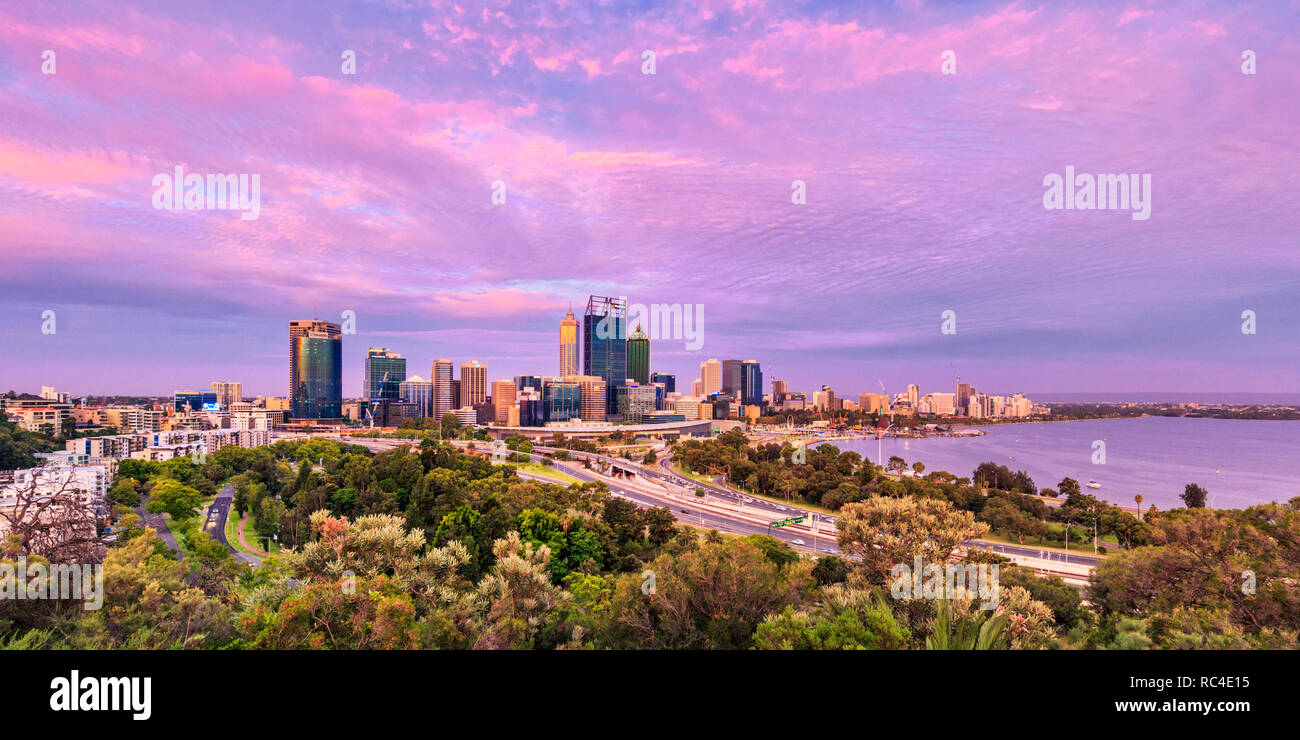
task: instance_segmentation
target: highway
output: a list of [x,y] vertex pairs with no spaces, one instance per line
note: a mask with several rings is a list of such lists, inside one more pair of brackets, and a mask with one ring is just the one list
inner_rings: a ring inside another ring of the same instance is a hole
[[[562,460],[552,460],[552,467],[579,480],[604,482],[613,494],[645,507],[664,506],[680,521],[687,524],[742,535],[769,534],[802,551],[820,554],[841,554],[836,539],[836,516],[749,495],[716,482],[702,482],[683,477],[671,468],[672,452],[666,449],[659,453],[655,467],[601,454],[566,450],[571,459],[605,463],[635,474],[627,479],[602,475]],[[971,539],[965,545],[1034,561],[1092,567],[1103,559],[1098,556],[1050,551],[1041,548]],[[365,446],[374,452],[412,444],[409,440],[352,438],[348,442]],[[779,528],[769,528],[766,522],[804,516],[804,522]],[[539,462],[545,453],[555,453],[558,449],[534,444],[531,458]],[[555,483],[541,476],[520,473],[521,477]],[[454,440],[452,444],[465,449],[469,442]],[[707,492],[702,498],[695,495],[697,488]],[[1052,567],[1044,565],[1040,569],[1052,571]],[[485,443],[477,442],[479,450]],[[815,520],[816,536],[812,525]]]

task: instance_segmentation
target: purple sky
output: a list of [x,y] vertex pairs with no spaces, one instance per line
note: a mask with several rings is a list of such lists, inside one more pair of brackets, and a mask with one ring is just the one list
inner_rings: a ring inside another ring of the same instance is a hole
[[[1300,143],[1300,7],[1295,3],[922,4],[731,2],[510,4],[227,2],[4,3],[0,19],[0,390],[162,394],[220,379],[243,381],[246,394],[286,394],[288,320],[357,312],[357,335],[345,337],[344,395],[358,395],[364,348],[379,344],[407,355],[409,372],[426,376],[435,357],[486,362],[489,378],[556,373],[558,323],[570,301],[579,311],[590,293],[628,296],[632,302],[705,305],[704,346],[693,353],[671,339],[654,343],[651,366],[689,383],[704,358],[752,358],[799,391],[830,383],[843,395],[918,382],[924,391],[951,388],[955,372],[984,391],[1294,391],[1300,387]],[[1150,173],[1154,189],[1150,220],[1134,221],[1126,211],[1045,211],[1043,177],[1071,165],[1090,173]],[[152,178],[179,165],[191,172],[260,173],[261,218],[245,222],[234,211],[155,211]],[[342,50],[356,50],[357,75],[341,74]],[[807,205],[791,204],[793,179],[807,182]],[[956,52],[957,75],[940,74],[941,53]],[[956,311],[957,334],[940,333],[942,311]],[[1243,335],[1241,312],[1256,311],[1258,334]],[[1256,52],[1258,74],[1242,74],[1242,50]],[[507,203],[490,203],[492,181],[506,181]],[[56,310],[57,334],[41,333],[43,310]],[[641,74],[644,49],[656,51],[656,75]],[[56,74],[41,74],[44,49],[56,52]]]

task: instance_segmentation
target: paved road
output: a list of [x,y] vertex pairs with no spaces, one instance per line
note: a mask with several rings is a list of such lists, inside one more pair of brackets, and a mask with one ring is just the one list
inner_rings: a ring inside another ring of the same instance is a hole
[[148,497],[144,496],[140,505],[136,508],[135,512],[141,516],[143,525],[152,528],[168,547],[172,549],[179,560],[184,559],[184,553],[167,525],[166,521],[162,515],[149,513],[145,508]]
[[221,491],[208,511],[206,522],[204,528],[215,540],[226,546],[233,554],[236,559],[256,567],[261,564],[262,558],[241,552],[234,547],[228,540],[225,534],[226,522],[230,512],[233,500],[234,488],[233,484],[229,484]]
[[[595,476],[578,466],[566,466],[563,461],[555,461],[555,467],[582,481],[603,481],[614,494],[643,506],[667,506],[678,521],[744,535],[758,533],[769,534],[793,546],[823,554],[840,554],[836,537],[836,516],[751,496],[721,484],[696,481],[679,475],[671,466],[672,453],[659,454],[653,467],[611,456],[568,450],[569,456],[580,464],[583,459],[603,462],[636,472],[638,476],[660,483],[678,495],[667,497],[650,495]],[[721,500],[759,512],[775,520],[803,515],[809,523],[815,515],[819,534],[815,542],[808,532],[774,529],[703,508],[693,494],[698,487],[706,490],[709,501]],[[1091,566],[1101,561],[1099,556],[1057,553],[1030,546],[1011,545],[973,539],[965,544],[986,549],[990,547],[996,552]],[[411,443],[403,440],[352,440],[373,449],[383,450]],[[555,452],[555,448],[534,444],[533,459],[540,460],[540,453]],[[520,474],[524,477],[551,482],[539,476]],[[469,443],[453,441],[457,446],[464,447]],[[793,544],[793,540],[803,540],[803,546]]]

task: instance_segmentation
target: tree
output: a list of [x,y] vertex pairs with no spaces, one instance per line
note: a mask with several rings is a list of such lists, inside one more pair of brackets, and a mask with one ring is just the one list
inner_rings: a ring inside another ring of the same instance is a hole
[[0,531],[5,535],[0,540],[0,557],[39,556],[56,563],[95,563],[103,557],[104,546],[97,533],[97,519],[94,508],[84,491],[78,488],[72,476],[37,470],[25,484],[15,486],[5,493],[6,501],[0,507]]
[[459,418],[454,413],[444,413],[440,419],[441,435],[444,439],[454,439],[457,435],[457,433],[461,426]]
[[868,581],[882,586],[891,567],[901,563],[911,564],[917,555],[931,563],[943,564],[953,552],[967,540],[981,536],[988,531],[988,524],[975,521],[972,512],[958,510],[947,501],[934,499],[874,497],[863,502],[848,504],[841,509],[838,542],[842,552],[860,557]]
[[1207,496],[1207,491],[1196,483],[1188,483],[1180,497],[1187,508],[1205,508]]
[[652,464],[656,462],[657,458],[655,450],[651,447],[646,453],[643,458],[642,463],[648,465]]
[[887,466],[888,469],[896,473],[900,473],[906,468],[906,463],[904,459],[898,456],[891,456],[888,461]]
[[1140,520],[1142,516],[1141,504],[1144,500],[1142,494],[1137,494],[1134,498],[1138,509],[1138,514]]
[[912,469],[916,477],[920,477],[925,469],[925,466],[922,462],[918,461],[913,463]]
[[989,501],[980,514],[980,518],[988,523],[996,530],[1007,535],[1016,537],[1019,543],[1023,545],[1025,536],[1043,537],[1047,532],[1047,525],[1038,519],[1030,516],[1008,499],[1000,496]]
[[1077,496],[1081,490],[1079,483],[1074,478],[1066,477],[1058,485],[1057,489],[1060,495],[1068,498],[1072,496]]
[[133,508],[139,506],[141,501],[141,495],[138,490],[139,482],[133,478],[119,476],[114,482],[107,495],[107,500],[111,503]]
[[176,480],[164,478],[157,481],[150,492],[146,510],[152,513],[168,513],[174,520],[183,521],[196,517],[196,509],[202,504],[202,498],[199,491]]
[[767,615],[799,602],[800,596],[810,584],[806,563],[780,567],[755,546],[739,540],[714,544],[706,543],[691,552],[661,554],[645,568],[655,573],[656,587],[654,593],[643,593],[640,573],[627,574],[619,579],[608,618],[598,627],[597,644],[605,647],[655,649],[750,648],[754,631]]
[[844,559],[831,555],[819,557],[811,573],[812,577],[819,585],[826,586],[844,582],[848,576],[850,569],[849,565]]

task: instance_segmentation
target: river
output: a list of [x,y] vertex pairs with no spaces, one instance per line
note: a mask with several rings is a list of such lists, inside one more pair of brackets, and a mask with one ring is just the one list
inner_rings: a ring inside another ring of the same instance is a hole
[[[1055,488],[1064,477],[1076,478],[1082,487],[1091,478],[1102,484],[1101,490],[1084,490],[1116,504],[1134,506],[1134,495],[1143,495],[1143,509],[1153,504],[1162,509],[1183,506],[1179,497],[1188,482],[1198,483],[1208,491],[1208,504],[1214,508],[1239,508],[1270,501],[1283,502],[1300,495],[1300,421],[1244,420],[1165,417],[1134,418],[985,426],[986,436],[965,438],[933,437],[921,439],[886,438],[882,442],[884,460],[895,454],[909,462],[922,461],[927,471],[944,470],[968,478],[979,463],[988,460],[1029,473],[1039,488]],[[876,462],[877,442],[873,440],[830,442],[843,450],[853,450]],[[1105,463],[1093,464],[1095,440],[1105,442]]]

